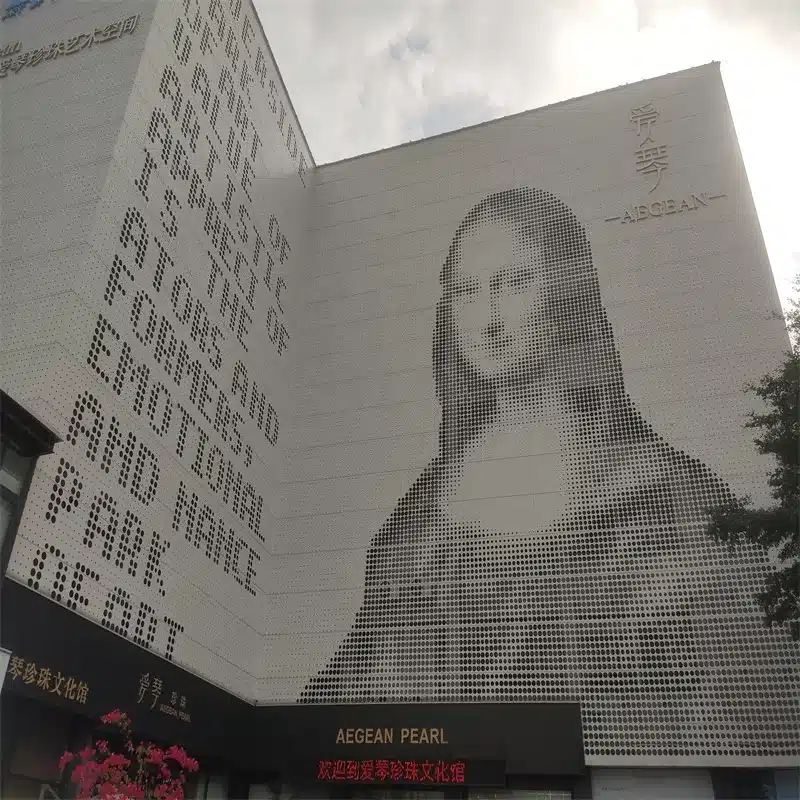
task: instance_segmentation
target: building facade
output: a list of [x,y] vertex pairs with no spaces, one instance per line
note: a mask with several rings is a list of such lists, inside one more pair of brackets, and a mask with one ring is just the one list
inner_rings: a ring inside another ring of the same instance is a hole
[[[61,714],[51,749],[92,736],[92,720],[112,707],[126,707],[143,734],[186,741],[210,767],[196,796],[379,796],[383,792],[480,797],[793,797],[800,760],[799,653],[786,631],[766,628],[753,598],[769,567],[759,552],[721,549],[703,533],[707,507],[737,496],[767,502],[767,462],[742,426],[753,401],[741,387],[781,363],[788,340],[717,63],[657,78],[334,164],[316,166],[249,0],[48,0],[11,4],[2,19],[2,335],[0,389],[61,440],[36,463],[12,536],[3,583],[3,646],[13,652],[3,691],[3,715]],[[4,752],[3,779],[56,782],[44,746],[22,733]]]

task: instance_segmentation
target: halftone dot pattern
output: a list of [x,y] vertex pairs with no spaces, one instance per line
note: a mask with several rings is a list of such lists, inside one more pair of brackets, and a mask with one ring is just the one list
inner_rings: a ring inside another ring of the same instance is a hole
[[367,559],[364,599],[351,630],[327,666],[308,683],[300,703],[580,700],[587,756],[791,756],[800,752],[797,649],[783,630],[767,630],[752,598],[763,581],[765,564],[754,550],[732,554],[707,538],[705,509],[733,496],[725,484],[701,463],[669,445],[646,422],[626,392],[620,359],[602,302],[591,247],[583,226],[562,201],[542,189],[520,188],[493,193],[472,209],[457,229],[442,270],[433,344],[433,371],[441,411],[438,452],[373,539]]

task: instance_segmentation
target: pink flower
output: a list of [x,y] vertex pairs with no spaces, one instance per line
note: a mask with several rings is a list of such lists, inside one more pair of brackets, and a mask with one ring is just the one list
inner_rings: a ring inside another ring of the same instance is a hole
[[117,798],[121,798],[121,794],[118,787],[114,783],[107,781],[97,786],[98,795],[101,800],[117,800]]
[[166,752],[166,757],[175,761],[185,770],[191,772],[197,771],[199,768],[199,762],[189,757],[183,748],[174,744]]
[[182,766],[188,757],[184,749],[177,745],[172,745],[165,753],[165,757],[175,761]]
[[133,782],[121,783],[118,789],[126,800],[144,800],[145,795],[143,789]]
[[89,762],[77,766],[73,775],[73,781],[78,782],[79,793],[90,795],[92,790],[99,780],[101,773],[101,769],[100,765],[94,762]]
[[79,754],[81,758],[84,762],[88,761],[94,757],[96,751],[92,747],[87,746],[80,751]]
[[[125,713],[117,709],[101,717],[105,724],[117,724],[125,738],[125,746],[128,756],[113,752],[106,740],[97,741],[96,749],[88,746],[79,752],[79,762],[73,753],[65,752],[59,762],[59,768],[62,773],[71,762],[75,762],[71,774],[71,782],[77,786],[75,796],[80,800],[156,800],[185,800],[183,785],[187,782],[184,771],[195,772],[199,770],[199,762],[189,757],[182,747],[174,745],[165,750],[150,742],[132,740],[130,720]],[[130,769],[134,763],[139,779],[132,779]],[[174,764],[180,766],[180,771],[176,770]]]
[[112,754],[105,759],[102,763],[101,768],[106,771],[113,770],[122,770],[127,768],[132,763],[123,754]]
[[61,757],[58,766],[59,772],[63,772],[66,767],[69,763],[73,761],[74,756],[71,752],[65,751]]
[[182,786],[178,782],[175,781],[163,784],[155,789],[154,796],[160,800],[184,800],[184,794]]

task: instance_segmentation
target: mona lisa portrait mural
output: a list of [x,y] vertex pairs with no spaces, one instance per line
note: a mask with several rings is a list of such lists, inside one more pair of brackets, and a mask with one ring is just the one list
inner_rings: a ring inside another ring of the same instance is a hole
[[[755,695],[746,666],[751,659],[746,636],[732,640],[712,628],[723,597],[728,609],[751,615],[753,580],[742,579],[742,560],[713,545],[705,534],[706,508],[732,498],[732,490],[711,468],[659,436],[626,391],[623,369],[603,301],[587,231],[568,206],[548,191],[525,187],[494,192],[473,207],[456,230],[441,271],[432,350],[435,393],[441,409],[436,452],[372,539],[366,559],[364,599],[341,646],[301,693],[302,703],[578,700],[622,713],[621,733],[640,723],[657,724],[669,756],[701,743],[705,721],[716,712],[724,714],[731,737],[749,738],[748,714]],[[479,497],[482,487],[495,487],[494,497]]]
[[[754,599],[768,568],[763,553],[720,547],[706,535],[707,508],[737,496],[764,497],[766,468],[742,427],[749,401],[741,389],[784,351],[781,327],[770,316],[777,303],[748,195],[733,178],[743,170],[721,93],[697,75],[654,103],[635,93],[596,96],[445,137],[321,168],[304,384],[305,392],[280,544],[289,579],[304,587],[294,607],[305,632],[283,630],[275,645],[291,647],[276,682],[299,703],[580,702],[588,763],[676,763],[778,751],[787,759],[800,745],[796,706],[798,653],[785,631],[766,628]],[[670,142],[657,169],[640,169],[638,120],[649,114],[651,139]],[[602,107],[605,142],[573,127]]]
[[[779,769],[800,764],[800,647],[782,627],[767,628],[755,598],[770,568],[764,553],[718,545],[706,535],[707,508],[735,497],[769,504],[769,462],[743,426],[756,400],[742,389],[782,363],[789,339],[717,63],[701,66],[329,164],[315,164],[250,0],[124,0],[125,4],[52,2],[2,23],[24,46],[6,75],[13,146],[4,153],[4,281],[0,389],[62,439],[35,464],[4,575],[23,591],[212,685],[270,724],[265,753],[307,749],[310,762],[352,760],[326,732],[312,754],[306,730],[446,730],[450,762],[500,762],[499,739],[525,755],[508,775],[532,775],[558,767],[557,749],[572,768],[653,766]],[[202,706],[182,706],[160,669],[143,667],[130,692],[202,720]],[[15,687],[32,689],[33,669],[59,670],[51,636],[17,654]],[[33,63],[53,42],[92,42],[98,45]],[[127,18],[139,19],[134,33],[112,37]],[[422,120],[401,133],[407,139],[427,131]],[[66,675],[91,675],[70,662]]]

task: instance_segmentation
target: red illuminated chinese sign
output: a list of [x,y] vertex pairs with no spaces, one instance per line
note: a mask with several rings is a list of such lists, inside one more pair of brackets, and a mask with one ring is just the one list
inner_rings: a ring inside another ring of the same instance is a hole
[[367,783],[385,782],[396,783],[462,784],[467,782],[465,762],[377,760],[320,760],[317,769],[317,780]]

